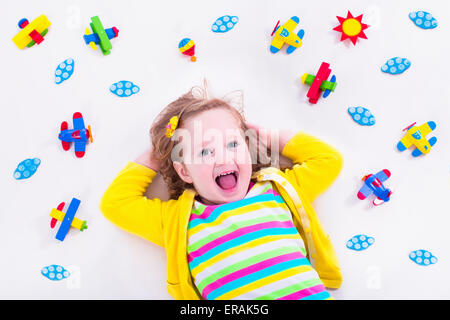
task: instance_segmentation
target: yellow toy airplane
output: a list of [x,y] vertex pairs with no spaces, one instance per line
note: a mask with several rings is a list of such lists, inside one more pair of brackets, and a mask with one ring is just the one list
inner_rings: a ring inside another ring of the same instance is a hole
[[45,15],[41,15],[35,19],[30,23],[27,19],[24,18],[19,21],[18,25],[22,30],[18,33],[12,39],[18,48],[22,49],[26,47],[31,47],[35,44],[40,44],[44,40],[44,36],[46,35],[51,24]]
[[284,24],[280,27],[278,26],[279,20],[271,35],[275,34],[274,38],[271,43],[270,50],[272,53],[276,53],[282,48],[285,43],[289,45],[286,52],[289,54],[293,52],[302,45],[302,39],[304,35],[304,31],[302,28],[296,35],[293,31],[299,23],[299,19],[297,16],[293,16]]
[[430,152],[432,146],[437,142],[437,138],[433,137],[428,140],[427,141],[426,136],[436,128],[436,124],[434,121],[430,121],[419,126],[415,126],[416,122],[411,125],[403,130],[403,131],[407,130],[406,135],[398,142],[397,147],[398,151],[403,151],[407,149],[413,144],[416,148],[412,153],[412,157],[417,157],[423,154],[426,154]]

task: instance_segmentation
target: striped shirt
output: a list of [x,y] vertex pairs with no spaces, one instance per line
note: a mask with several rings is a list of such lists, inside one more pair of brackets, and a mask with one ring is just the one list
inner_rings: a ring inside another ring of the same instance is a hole
[[235,202],[218,205],[205,205],[195,200],[187,230],[188,238],[188,260],[190,271],[196,286],[203,298],[210,300],[217,299],[262,299],[266,300],[279,299],[297,300],[302,299],[331,299],[317,273],[306,257],[305,245],[293,223],[290,211],[283,199],[273,188],[270,181],[252,184],[245,198]]

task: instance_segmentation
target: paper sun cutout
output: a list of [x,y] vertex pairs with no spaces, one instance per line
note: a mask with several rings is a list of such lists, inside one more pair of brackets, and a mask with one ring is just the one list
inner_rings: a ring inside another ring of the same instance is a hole
[[340,22],[340,25],[332,29],[342,33],[340,41],[343,41],[349,38],[355,46],[358,37],[365,39],[367,39],[366,35],[364,34],[364,30],[370,26],[361,22],[363,14],[357,17],[353,17],[349,10],[346,18],[337,16],[338,21]]

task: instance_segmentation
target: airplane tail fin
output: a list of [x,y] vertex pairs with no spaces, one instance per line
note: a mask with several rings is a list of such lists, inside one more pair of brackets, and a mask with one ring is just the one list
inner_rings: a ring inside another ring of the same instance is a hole
[[384,203],[385,201],[379,198],[375,198],[377,199],[373,200],[373,204],[374,206],[378,206]]
[[392,194],[392,191],[388,189],[387,189],[381,197],[382,198],[377,197],[373,202],[373,205],[376,206],[377,206],[389,201]]
[[93,50],[97,50],[97,47],[94,41],[89,41],[89,37],[87,37],[91,35],[90,34],[89,28],[86,28],[85,31],[85,35],[84,37],[86,44],[89,44]]
[[[332,91],[333,90],[335,89],[326,89],[324,92],[322,97],[325,98],[327,98]],[[331,83],[336,83],[336,77],[337,76],[333,75],[330,80]]]

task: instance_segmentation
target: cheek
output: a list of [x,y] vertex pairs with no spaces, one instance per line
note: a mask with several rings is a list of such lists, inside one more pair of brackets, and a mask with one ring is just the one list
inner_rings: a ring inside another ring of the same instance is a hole
[[193,180],[197,183],[201,183],[209,180],[211,179],[207,179],[212,176],[212,172],[213,170],[212,166],[207,165],[203,164],[195,164],[191,166],[190,165],[190,170]]

